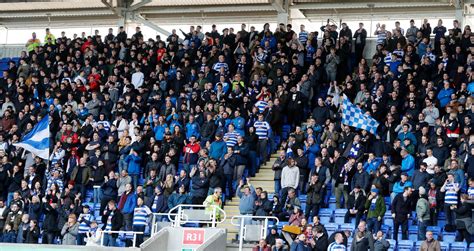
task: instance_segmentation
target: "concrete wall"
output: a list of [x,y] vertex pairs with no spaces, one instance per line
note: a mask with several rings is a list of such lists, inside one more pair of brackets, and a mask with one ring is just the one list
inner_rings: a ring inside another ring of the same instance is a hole
[[[154,236],[145,241],[140,247],[142,251],[160,251],[173,250],[180,251],[183,249],[190,249],[198,251],[213,251],[222,250],[222,247],[226,247],[227,235],[225,229],[215,228],[195,228],[173,227],[165,227]],[[185,236],[190,232],[199,232],[203,230],[202,234],[204,235],[198,237],[194,236],[190,239],[199,240],[203,243],[186,243]]]

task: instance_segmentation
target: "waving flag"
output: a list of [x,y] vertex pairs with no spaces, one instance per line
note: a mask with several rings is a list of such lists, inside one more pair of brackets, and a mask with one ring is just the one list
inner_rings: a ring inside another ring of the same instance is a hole
[[375,135],[379,122],[370,116],[363,113],[363,111],[359,108],[350,102],[344,94],[342,112],[342,123],[349,126],[361,129],[366,130]]
[[43,159],[49,159],[49,143],[50,137],[49,122],[49,115],[46,115],[28,134],[24,136],[22,141],[18,143],[14,143],[15,146],[21,147],[42,158]]

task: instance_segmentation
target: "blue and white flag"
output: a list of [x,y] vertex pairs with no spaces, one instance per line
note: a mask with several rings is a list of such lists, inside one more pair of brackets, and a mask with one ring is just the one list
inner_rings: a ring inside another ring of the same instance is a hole
[[24,136],[22,141],[18,143],[14,143],[13,145],[24,148],[26,150],[27,150],[43,159],[49,159],[49,146],[50,146],[49,142],[50,138],[49,121],[49,115],[46,115],[28,134]]
[[375,135],[378,125],[379,127],[379,122],[370,116],[366,114],[364,114],[362,110],[350,102],[348,98],[344,95],[342,107],[342,123],[349,126],[361,129],[366,130]]

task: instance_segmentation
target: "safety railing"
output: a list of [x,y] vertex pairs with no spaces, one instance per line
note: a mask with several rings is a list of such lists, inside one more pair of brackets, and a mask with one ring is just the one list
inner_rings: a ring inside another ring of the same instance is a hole
[[[226,212],[218,206],[214,205],[193,205],[181,204],[176,206],[169,210],[168,217],[171,222],[171,215],[177,214],[173,222],[175,226],[181,226],[182,224],[191,223],[207,224],[211,224],[211,227],[215,228],[217,223],[223,223],[226,218]],[[209,207],[211,208],[211,211],[207,210]],[[201,208],[203,209],[196,209]]]
[[[244,219],[247,219],[261,221],[263,222],[259,224],[254,224],[257,225],[261,225],[262,227],[260,233],[260,235],[258,239],[265,239],[267,235],[268,230],[269,220],[275,220],[274,224],[278,226],[279,220],[277,217],[271,216],[262,216],[242,215],[236,215],[231,218],[231,223],[232,225],[240,227],[239,236],[239,250],[242,250],[243,246],[243,242],[246,235],[246,226],[244,223]],[[237,223],[234,221],[238,219],[240,220]]]
[[[175,220],[178,215],[177,213],[153,213],[152,216],[150,233],[152,237],[157,231],[158,233],[159,223],[164,221],[158,221],[159,218],[160,220],[164,218],[167,219],[171,226],[174,227],[176,226],[176,220]],[[185,218],[183,219],[185,222],[188,218],[188,216],[186,214],[182,214],[181,217]]]
[[144,233],[144,232],[126,231],[120,231],[103,230],[100,238],[100,242],[101,246],[103,246],[104,236],[106,234],[113,234],[113,233],[129,235],[129,234],[133,234],[132,245],[134,248],[136,245],[136,236],[139,235],[143,235]]

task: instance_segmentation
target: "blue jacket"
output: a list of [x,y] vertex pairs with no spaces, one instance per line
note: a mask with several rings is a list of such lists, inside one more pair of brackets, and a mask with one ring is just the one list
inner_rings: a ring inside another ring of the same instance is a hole
[[125,162],[128,163],[128,173],[131,175],[139,175],[140,173],[140,167],[141,157],[137,156],[139,155],[130,154],[125,158]]
[[409,140],[410,138],[411,143],[415,146],[417,145],[417,141],[415,136],[412,132],[404,133],[402,130],[398,135],[398,140],[399,138],[403,145],[403,141],[408,138]]
[[159,141],[162,141],[164,137],[165,129],[167,127],[165,123],[164,125],[158,125],[154,127],[155,139]]
[[235,127],[235,129],[241,136],[245,136],[245,119],[241,117],[235,117],[231,122]]
[[401,181],[396,182],[393,187],[393,192],[396,194],[403,193],[405,187],[413,187],[413,185],[411,181],[407,180],[403,185],[401,182]]
[[444,88],[440,90],[437,96],[438,99],[440,103],[440,107],[445,107],[451,100],[451,94],[455,93],[454,92],[454,90],[450,88],[446,89],[444,89]]
[[[134,212],[134,209],[137,205],[137,196],[135,192],[132,192],[132,194],[128,196],[125,202],[122,210],[120,211],[124,214],[130,214]],[[125,196],[125,192],[124,194],[121,196]]]
[[305,144],[304,150],[308,158],[308,167],[309,169],[313,169],[315,165],[315,159],[317,156],[320,150],[320,149],[319,145],[315,143],[309,147],[308,148]]
[[16,241],[16,236],[17,238],[15,231],[11,230],[12,231],[4,232],[3,233],[3,234],[1,238],[1,242],[6,243],[15,243]]
[[212,143],[211,144],[209,152],[209,155],[211,158],[218,159],[222,158],[227,152],[227,147],[226,143],[222,140],[218,140],[220,141],[215,141]]
[[401,169],[402,170],[400,171],[405,172],[409,175],[408,176],[412,177],[415,169],[415,161],[414,157],[409,154],[402,160]]
[[186,139],[188,139],[188,141],[191,136],[195,136],[197,139],[200,138],[200,128],[197,122],[193,122],[195,123],[187,123],[186,126]]
[[176,206],[182,204],[191,204],[191,198],[188,194],[184,194],[172,193],[168,199],[168,208],[171,209]]
[[276,48],[277,42],[275,37],[273,36],[268,37],[264,36],[261,41],[260,46],[265,47],[265,41],[269,41],[270,47],[272,50],[273,52]]
[[363,167],[366,172],[370,174],[371,171],[375,172],[379,166],[381,164],[382,160],[381,158],[376,158],[370,163],[366,161]]

